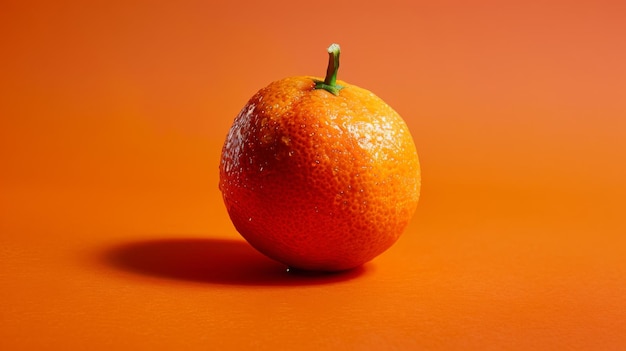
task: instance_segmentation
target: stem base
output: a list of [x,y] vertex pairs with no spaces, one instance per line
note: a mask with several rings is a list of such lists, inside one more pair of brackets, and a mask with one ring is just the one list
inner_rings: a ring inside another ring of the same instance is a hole
[[339,91],[344,87],[342,86],[337,84],[331,85],[327,84],[323,81],[319,80],[314,80],[315,84],[314,89],[323,89],[327,91],[336,96],[340,95],[339,94]]

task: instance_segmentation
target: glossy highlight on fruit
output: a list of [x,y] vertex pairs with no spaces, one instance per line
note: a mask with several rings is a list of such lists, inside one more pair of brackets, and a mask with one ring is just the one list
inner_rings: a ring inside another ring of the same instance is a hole
[[325,79],[307,76],[291,77],[273,82],[255,94],[236,117],[224,143],[220,164],[220,188],[229,215],[236,229],[258,251],[293,268],[318,271],[339,271],[357,267],[373,259],[395,243],[413,216],[417,206],[421,186],[420,167],[416,149],[409,130],[402,118],[382,100],[369,91],[336,79],[339,62],[339,45],[333,44],[329,49],[329,68]]

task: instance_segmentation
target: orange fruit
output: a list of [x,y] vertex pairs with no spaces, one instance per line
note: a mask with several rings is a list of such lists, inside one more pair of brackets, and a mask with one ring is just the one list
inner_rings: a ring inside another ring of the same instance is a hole
[[340,48],[334,43],[329,49],[329,66],[325,80],[307,76],[293,77],[275,81],[255,94],[236,117],[223,146],[220,164],[220,188],[229,215],[236,229],[258,251],[293,268],[320,271],[338,271],[354,268],[371,260],[392,246],[404,230],[416,210],[421,184],[419,159],[409,129],[397,112],[368,90],[336,80]]

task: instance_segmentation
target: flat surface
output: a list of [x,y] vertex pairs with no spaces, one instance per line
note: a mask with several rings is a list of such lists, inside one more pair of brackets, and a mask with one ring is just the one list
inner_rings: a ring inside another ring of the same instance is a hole
[[[178,1],[165,5],[152,2],[4,2],[0,7],[0,260],[0,350],[53,349],[153,349],[471,350],[614,350],[626,348],[626,222],[623,217],[626,194],[626,9],[623,1],[459,2],[390,1],[357,2],[261,2],[257,4]],[[324,49],[333,41],[343,45],[340,79],[373,91],[404,116],[416,141],[423,168],[423,192],[418,212],[404,235],[393,248],[359,270],[339,276],[297,276],[252,250],[232,228],[217,188],[219,152],[231,122],[250,96],[273,80],[294,75],[324,75],[327,57]]]

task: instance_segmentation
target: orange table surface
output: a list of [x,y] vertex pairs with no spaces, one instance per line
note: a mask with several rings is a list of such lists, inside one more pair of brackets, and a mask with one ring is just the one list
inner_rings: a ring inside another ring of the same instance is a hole
[[[622,1],[443,1],[380,1],[238,2],[186,1],[4,2],[0,7],[0,335],[1,350],[101,349],[226,350],[617,350],[626,348],[626,53],[626,4]],[[415,218],[394,247],[361,268],[344,274],[323,276],[295,275],[253,250],[234,230],[217,187],[220,149],[232,120],[250,96],[273,80],[294,75],[324,75],[327,61],[326,47],[334,41],[343,46],[339,78],[375,92],[403,115],[414,137],[422,163],[423,192]]]

